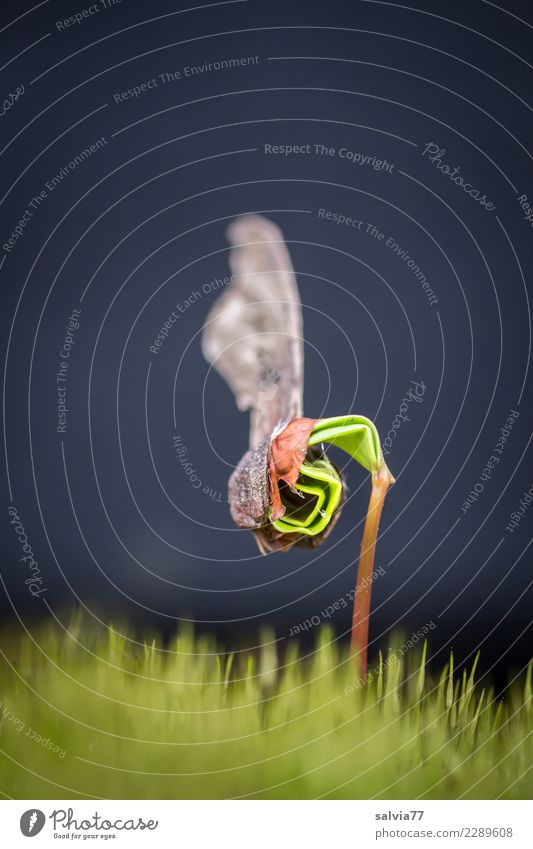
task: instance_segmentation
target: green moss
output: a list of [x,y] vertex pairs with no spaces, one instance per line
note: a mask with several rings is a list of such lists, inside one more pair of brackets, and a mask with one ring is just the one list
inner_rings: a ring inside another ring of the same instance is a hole
[[165,648],[154,640],[141,644],[112,629],[95,631],[77,618],[66,631],[50,627],[20,638],[5,635],[0,663],[0,791],[12,798],[313,798],[321,796],[332,798],[532,798],[533,778],[531,667],[508,690],[504,701],[496,701],[487,681],[474,682],[474,668],[455,676],[452,662],[435,678],[425,662],[425,647],[402,656],[393,646],[380,660],[368,686],[361,686],[352,661],[324,629],[315,650],[308,658],[299,658],[295,646],[266,635],[259,650],[226,655],[209,639],[184,631]]

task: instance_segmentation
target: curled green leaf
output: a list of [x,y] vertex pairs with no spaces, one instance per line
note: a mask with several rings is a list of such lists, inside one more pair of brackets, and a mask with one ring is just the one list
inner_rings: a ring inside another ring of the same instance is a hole
[[378,433],[373,423],[364,416],[347,415],[318,420],[312,430],[308,442],[308,452],[300,468],[300,474],[294,488],[282,486],[280,494],[285,511],[283,516],[272,522],[273,528],[282,533],[299,533],[305,536],[315,536],[324,532],[343,500],[343,483],[341,475],[326,455],[312,450],[314,446],[329,443],[346,452],[371,473],[379,469],[383,461]]
[[322,442],[326,442],[338,447],[350,455],[368,471],[372,473],[378,470],[383,461],[379,436],[375,425],[367,418],[363,416],[350,414],[350,415],[328,418],[319,420],[313,429],[308,445],[312,446]]
[[286,511],[282,518],[272,522],[273,526],[282,533],[300,533],[307,536],[314,536],[324,531],[341,502],[343,493],[343,483],[339,473],[327,458],[323,457],[313,461],[303,460],[296,486],[293,491],[287,486],[282,486],[280,493],[281,499]]

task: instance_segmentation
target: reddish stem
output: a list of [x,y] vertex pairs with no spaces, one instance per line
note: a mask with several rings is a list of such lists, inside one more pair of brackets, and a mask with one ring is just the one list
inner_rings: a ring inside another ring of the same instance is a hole
[[394,480],[387,466],[384,462],[379,470],[372,475],[372,489],[361,544],[354,600],[351,639],[351,650],[358,663],[360,675],[364,677],[367,671],[368,637],[372,578],[375,554],[375,549],[381,515],[387,491]]

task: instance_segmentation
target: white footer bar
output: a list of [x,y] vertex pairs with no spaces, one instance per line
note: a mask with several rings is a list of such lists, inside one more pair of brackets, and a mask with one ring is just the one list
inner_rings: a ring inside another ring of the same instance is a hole
[[[0,844],[7,847],[29,846],[43,847],[75,844],[126,847],[203,847],[214,849],[274,849],[323,847],[329,849],[379,847],[452,847],[529,849],[533,846],[532,803],[525,801],[201,801],[126,800],[106,801],[9,801],[0,802]],[[27,843],[34,836],[35,844]]]

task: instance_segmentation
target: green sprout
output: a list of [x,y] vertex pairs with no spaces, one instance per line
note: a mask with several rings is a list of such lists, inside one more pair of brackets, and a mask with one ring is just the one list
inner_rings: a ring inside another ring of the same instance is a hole
[[348,453],[371,474],[372,486],[360,550],[352,623],[351,646],[362,673],[366,673],[372,573],[379,523],[387,490],[394,480],[385,463],[376,426],[366,417],[352,414],[319,420],[303,417],[303,325],[301,305],[296,279],[283,235],[273,223],[257,215],[243,216],[232,223],[227,234],[232,245],[229,258],[232,271],[232,284],[217,300],[204,327],[202,343],[205,357],[228,382],[240,410],[251,409],[250,446],[229,480],[229,501],[232,517],[238,526],[253,531],[261,552],[285,551],[295,545],[313,547],[320,545],[335,525],[345,500],[345,479],[320,447],[326,442]]
[[[372,490],[362,540],[357,574],[352,621],[351,645],[354,652],[358,654],[362,675],[366,674],[372,574],[379,523],[386,493],[394,480],[384,461],[378,433],[374,424],[364,416],[349,415],[319,420],[312,430],[308,443],[308,449],[325,442],[340,448],[372,474]],[[342,479],[333,464],[323,454],[313,460],[303,459],[295,490],[312,497],[293,509],[286,493],[281,496],[288,511],[283,517],[272,522],[273,526],[282,533],[298,533],[313,537],[322,533],[329,524],[341,503],[343,487]]]

